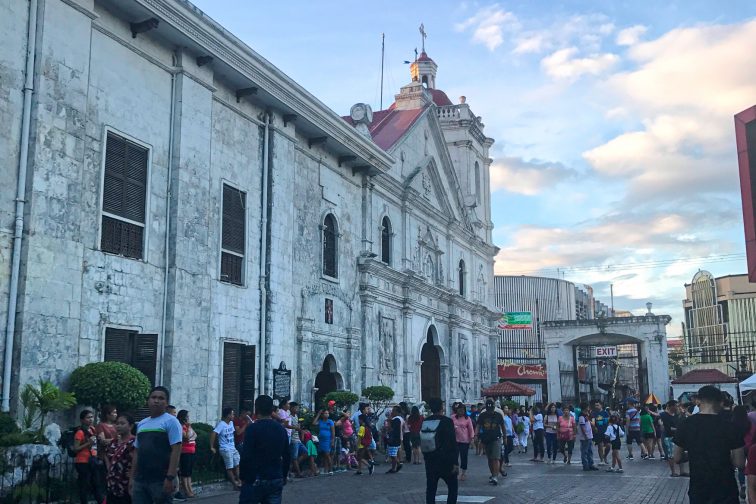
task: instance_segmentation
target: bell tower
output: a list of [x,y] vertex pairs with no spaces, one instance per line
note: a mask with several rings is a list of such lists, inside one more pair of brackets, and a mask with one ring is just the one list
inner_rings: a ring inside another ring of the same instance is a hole
[[410,69],[412,81],[419,82],[429,89],[435,89],[436,85],[435,81],[437,72],[437,64],[423,51],[418,58],[411,64]]
[[437,64],[426,54],[424,42],[427,37],[423,23],[419,28],[422,39],[422,51],[419,57],[417,57],[417,48],[415,52],[416,57],[414,62],[410,66],[411,77],[413,82],[418,82],[428,89],[435,89],[436,85],[435,81],[437,69]]

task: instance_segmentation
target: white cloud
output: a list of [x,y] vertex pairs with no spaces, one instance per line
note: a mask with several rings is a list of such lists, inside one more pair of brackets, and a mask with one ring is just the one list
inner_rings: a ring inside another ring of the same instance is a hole
[[520,158],[510,157],[503,157],[495,160],[491,168],[491,191],[503,190],[524,195],[536,195],[552,187],[561,182],[576,176],[577,172],[558,163],[541,162],[536,160],[526,161]]
[[515,54],[541,53],[548,44],[547,37],[542,33],[531,33],[533,34],[526,35],[518,39],[515,47],[512,52]]
[[504,32],[507,27],[515,28],[517,25],[517,18],[510,12],[505,11],[497,4],[482,9],[472,16],[454,27],[459,31],[465,31],[472,30],[473,36],[472,35],[473,42],[485,45],[489,50],[493,51],[504,42]]
[[632,46],[638,43],[642,35],[646,33],[647,27],[640,25],[636,25],[631,27],[623,29],[617,34],[616,41],[616,45],[627,46]]
[[637,44],[629,50],[630,60],[636,64],[635,68],[610,76],[606,86],[614,100],[609,110],[621,109],[633,112],[642,125],[634,131],[625,132],[596,147],[584,152],[584,157],[599,174],[628,180],[628,200],[647,202],[655,198],[665,200],[686,198],[693,193],[727,193],[735,195],[738,187],[733,148],[732,115],[753,102],[756,95],[756,67],[752,64],[750,52],[742,50],[756,41],[756,20],[741,24],[706,26],[676,29],[655,40]]
[[610,53],[596,54],[592,54],[585,57],[577,57],[579,52],[578,48],[574,47],[568,47],[557,51],[542,59],[541,65],[546,74],[556,79],[573,81],[583,75],[599,75],[607,71],[619,61],[619,56]]

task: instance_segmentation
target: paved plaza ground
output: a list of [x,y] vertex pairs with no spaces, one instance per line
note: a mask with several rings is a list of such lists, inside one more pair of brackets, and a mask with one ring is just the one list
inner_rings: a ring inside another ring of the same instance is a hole
[[[520,455],[513,453],[508,477],[499,479],[499,487],[494,487],[487,483],[488,475],[485,458],[471,455],[467,481],[460,482],[459,502],[516,503],[549,503],[564,502],[585,504],[626,501],[635,504],[668,504],[687,503],[688,478],[670,478],[667,463],[658,460],[646,461],[637,458],[633,461],[623,460],[626,471],[622,474],[600,472],[583,472],[579,462],[568,465],[561,464],[561,456],[555,465],[527,462],[532,454]],[[425,482],[423,465],[406,464],[398,474],[384,474],[389,466],[381,464],[372,475],[354,476],[352,472],[339,473],[333,476],[322,476],[294,481],[286,486],[283,497],[283,503],[305,502],[309,504],[344,502],[387,504],[425,503]],[[234,502],[239,498],[237,493],[225,491],[196,498],[197,504],[215,504]],[[438,495],[446,496],[446,486],[440,481]]]

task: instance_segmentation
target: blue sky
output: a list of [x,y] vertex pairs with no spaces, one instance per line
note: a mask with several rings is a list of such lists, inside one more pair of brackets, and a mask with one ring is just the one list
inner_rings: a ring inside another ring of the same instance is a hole
[[618,2],[445,2],[441,1],[309,2],[300,1],[255,3],[241,0],[193,0],[196,5],[340,114],[346,114],[353,103],[366,102],[379,109],[381,32],[386,36],[384,109],[401,86],[409,81],[408,64],[421,42],[418,27],[423,22],[428,36],[425,49],[439,66],[437,84],[455,103],[461,94],[486,125],[486,134],[496,139],[492,174],[494,241],[502,250],[496,262],[496,273],[556,275],[595,287],[597,296],[609,302],[609,284],[614,283],[615,307],[644,313],[646,300],[654,303],[654,311],[674,316],[668,333],[679,334],[685,285],[700,267],[718,275],[746,272],[732,115],[756,103],[756,4],[752,1]]

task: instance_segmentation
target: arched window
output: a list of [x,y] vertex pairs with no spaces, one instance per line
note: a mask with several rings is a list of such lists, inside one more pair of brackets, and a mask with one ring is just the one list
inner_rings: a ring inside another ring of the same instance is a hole
[[459,294],[463,297],[465,294],[465,279],[466,273],[465,268],[465,264],[464,260],[459,260],[458,274]]
[[392,231],[390,219],[385,215],[382,220],[381,233],[381,261],[386,264],[391,265],[391,247]]
[[474,165],[475,187],[475,193],[477,201],[480,202],[482,201],[481,196],[481,176],[479,163],[476,161]]
[[325,217],[322,228],[322,232],[323,274],[334,278],[338,278],[338,225],[336,219],[331,213]]

